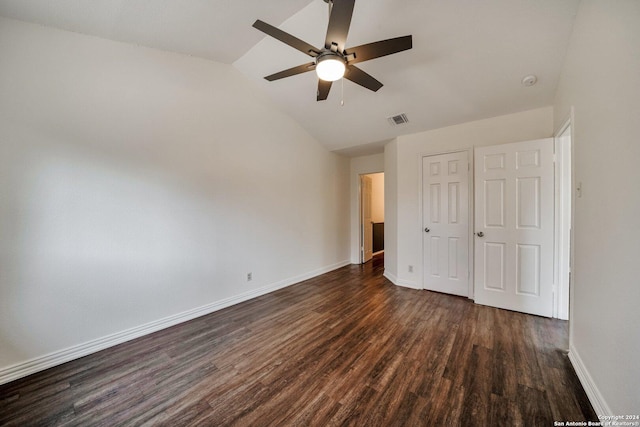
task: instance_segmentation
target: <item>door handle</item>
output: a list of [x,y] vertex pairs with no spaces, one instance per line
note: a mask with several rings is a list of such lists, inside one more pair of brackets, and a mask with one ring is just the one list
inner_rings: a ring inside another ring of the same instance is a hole
[[424,231],[428,233],[429,231],[430,233],[430,229],[429,228],[425,228]]
[[484,235],[485,234],[481,231],[475,234],[479,237],[483,237]]

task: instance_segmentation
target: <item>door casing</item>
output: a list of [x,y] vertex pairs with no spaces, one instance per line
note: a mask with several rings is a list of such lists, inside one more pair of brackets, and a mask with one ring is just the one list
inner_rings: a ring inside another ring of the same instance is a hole
[[372,232],[373,228],[371,220],[372,188],[372,178],[365,174],[360,176],[360,233],[361,251],[360,249],[361,263],[363,264],[372,259],[373,254],[372,249]]
[[556,229],[555,234],[556,255],[555,259],[556,297],[554,303],[554,317],[564,320],[570,320],[570,298],[572,262],[571,263],[573,243],[572,239],[573,207],[575,203],[573,196],[572,156],[573,146],[573,130],[570,116],[563,123],[555,134],[555,166],[556,186],[555,190],[556,214]]

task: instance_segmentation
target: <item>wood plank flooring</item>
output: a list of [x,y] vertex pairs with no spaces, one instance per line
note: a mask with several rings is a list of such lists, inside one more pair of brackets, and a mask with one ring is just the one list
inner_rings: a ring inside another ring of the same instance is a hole
[[100,426],[145,425],[330,426],[337,425],[378,426],[434,426],[438,425],[487,426],[552,426],[554,421],[598,420],[566,356],[568,323],[476,305],[464,298],[396,287],[382,277],[382,257],[378,257],[364,266],[349,266],[270,294],[1,386],[0,391],[0,426]]

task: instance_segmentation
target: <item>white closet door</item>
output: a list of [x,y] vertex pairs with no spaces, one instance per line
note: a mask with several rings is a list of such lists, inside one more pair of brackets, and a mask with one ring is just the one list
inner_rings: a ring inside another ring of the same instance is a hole
[[478,148],[475,152],[475,276],[474,295],[476,303],[532,314],[551,317],[553,300],[554,192],[553,139],[531,141]]
[[468,152],[453,153],[423,157],[422,175],[423,181],[423,289],[464,296],[469,296],[469,178]]

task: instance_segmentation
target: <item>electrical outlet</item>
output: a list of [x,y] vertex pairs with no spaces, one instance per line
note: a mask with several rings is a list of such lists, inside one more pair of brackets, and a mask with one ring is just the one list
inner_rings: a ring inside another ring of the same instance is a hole
[[408,266],[408,271],[409,273],[413,273],[413,266],[411,265]]
[[247,281],[251,281],[252,279],[252,273],[250,272],[248,273],[247,274]]

